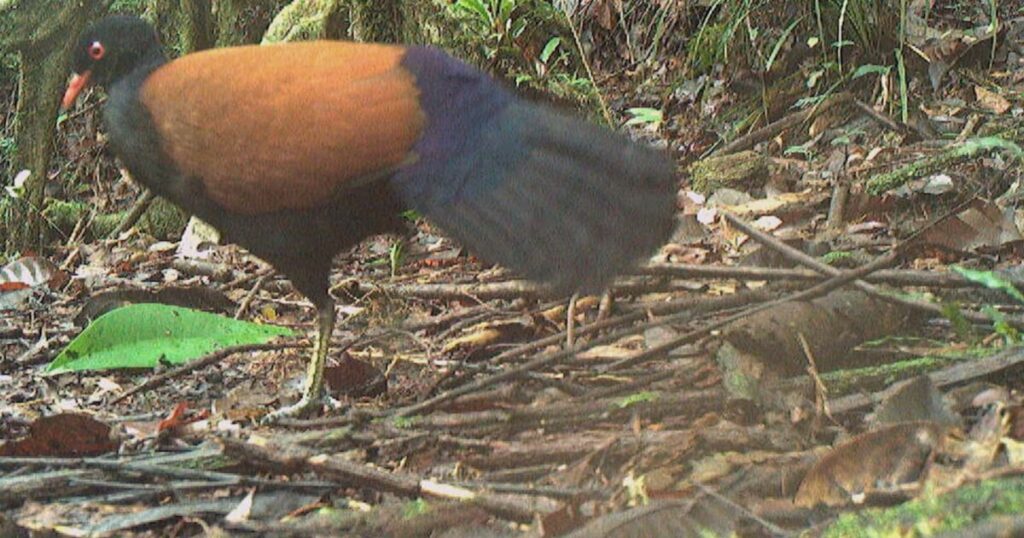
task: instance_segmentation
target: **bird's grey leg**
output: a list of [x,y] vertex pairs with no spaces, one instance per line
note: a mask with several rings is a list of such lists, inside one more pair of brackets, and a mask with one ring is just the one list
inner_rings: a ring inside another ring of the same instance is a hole
[[318,331],[311,359],[308,366],[303,396],[297,403],[282,408],[269,414],[263,419],[263,423],[271,423],[283,418],[301,418],[321,410],[324,402],[334,407],[341,405],[332,398],[325,398],[324,379],[324,369],[335,321],[334,301],[328,298],[317,306],[317,319]]

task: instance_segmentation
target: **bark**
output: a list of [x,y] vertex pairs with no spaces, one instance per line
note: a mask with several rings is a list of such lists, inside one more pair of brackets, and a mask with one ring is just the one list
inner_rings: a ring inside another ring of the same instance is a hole
[[214,7],[214,15],[216,39],[216,46],[221,47],[259,43],[273,18],[289,3],[285,0],[216,0]]
[[179,40],[183,52],[191,52],[206,49],[212,47],[214,43],[212,9],[211,0],[181,0],[179,20]]
[[356,41],[370,42],[401,43],[405,41],[404,22],[405,15],[402,0],[351,0],[350,8],[352,15],[352,36]]
[[162,39],[171,49],[172,56],[178,56],[212,47],[214,43],[214,30],[211,0],[149,0],[144,17],[155,26]]
[[341,0],[295,0],[283,9],[278,14],[271,23],[263,38],[263,43],[285,42],[318,39],[338,39],[346,37],[349,28],[348,13]]
[[44,200],[44,191],[54,147],[54,126],[58,111],[60,97],[70,71],[70,53],[74,40],[88,22],[106,10],[108,2],[104,0],[67,2],[51,0],[30,2],[26,0],[10,0],[0,4],[0,51],[15,51],[19,56],[19,84],[18,103],[15,119],[15,149],[12,160],[14,170],[28,170],[32,172],[25,186],[24,203],[15,204],[12,208],[11,223],[25,223],[6,234],[8,250],[20,251],[42,246],[43,237],[41,211]]

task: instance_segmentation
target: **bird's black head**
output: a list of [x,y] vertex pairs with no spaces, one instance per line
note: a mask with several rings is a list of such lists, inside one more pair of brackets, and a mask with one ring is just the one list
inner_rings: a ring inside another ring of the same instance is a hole
[[79,93],[90,84],[108,86],[138,68],[151,62],[159,62],[163,60],[163,53],[157,34],[150,24],[136,16],[114,15],[100,20],[88,27],[80,36],[73,50],[72,67],[75,74],[65,94],[62,105],[66,108],[73,104]]

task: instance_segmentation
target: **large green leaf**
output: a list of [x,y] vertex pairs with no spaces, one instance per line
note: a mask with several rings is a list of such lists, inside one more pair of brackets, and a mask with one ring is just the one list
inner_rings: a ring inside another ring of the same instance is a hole
[[292,331],[286,328],[240,321],[209,313],[161,304],[135,304],[116,309],[96,319],[61,352],[47,368],[47,373],[55,374],[73,371],[98,370],[118,368],[152,368],[162,362],[181,364],[223,348],[238,345],[264,343],[277,336],[292,335]]

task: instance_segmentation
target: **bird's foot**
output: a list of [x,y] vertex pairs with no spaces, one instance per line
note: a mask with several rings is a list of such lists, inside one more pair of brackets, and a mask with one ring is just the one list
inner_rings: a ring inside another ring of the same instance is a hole
[[283,419],[300,419],[307,418],[323,411],[325,407],[329,410],[336,410],[342,408],[343,404],[338,400],[327,395],[323,395],[319,397],[311,397],[304,395],[299,401],[294,404],[283,407],[264,416],[260,423],[266,425],[276,423]]

